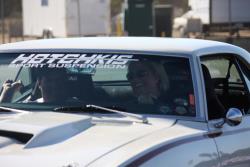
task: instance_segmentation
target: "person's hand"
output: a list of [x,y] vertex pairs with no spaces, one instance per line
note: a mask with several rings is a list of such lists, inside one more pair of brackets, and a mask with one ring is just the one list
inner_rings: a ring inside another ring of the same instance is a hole
[[12,80],[8,80],[4,82],[2,88],[3,86],[3,88],[0,98],[0,102],[10,102],[15,92],[20,91],[20,90],[23,86],[22,82],[21,80],[14,82]]
[[9,90],[16,92],[16,91],[20,91],[20,90],[23,86],[22,81],[21,80],[14,82],[12,80],[8,80],[4,82],[3,86],[3,90],[6,90],[11,91]]

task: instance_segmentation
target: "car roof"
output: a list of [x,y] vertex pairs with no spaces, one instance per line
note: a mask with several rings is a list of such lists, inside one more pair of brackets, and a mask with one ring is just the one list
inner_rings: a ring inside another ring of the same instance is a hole
[[107,50],[113,50],[136,51],[153,51],[175,53],[188,53],[197,52],[195,53],[204,52],[208,52],[220,53],[222,50],[234,53],[240,52],[244,52],[248,54],[245,50],[235,46],[226,43],[214,41],[197,39],[173,38],[147,37],[82,37],[80,38],[65,38],[47,39],[26,41],[7,44],[0,45],[0,52],[8,51],[8,52],[16,50],[40,50],[47,49],[45,50],[64,49],[68,49]]
[[0,49],[30,49],[72,49],[103,49],[114,50],[112,49],[119,50],[133,50],[166,51],[181,51],[188,52],[200,49],[206,47],[211,47],[221,45],[227,45],[227,44],[219,42],[204,40],[193,39],[173,38],[166,38],[144,37],[83,37],[81,38],[65,38],[47,39],[26,41],[7,44],[1,45]]

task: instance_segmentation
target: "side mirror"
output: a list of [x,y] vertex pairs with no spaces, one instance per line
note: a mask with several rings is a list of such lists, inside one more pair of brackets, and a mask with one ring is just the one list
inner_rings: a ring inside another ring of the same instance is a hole
[[226,116],[227,117],[222,120],[224,121],[221,121],[213,125],[217,128],[221,128],[225,123],[227,123],[231,126],[235,126],[239,125],[242,121],[242,117],[243,117],[242,113],[239,109],[235,108],[230,108],[227,113]]
[[239,109],[235,108],[230,108],[227,113],[226,116],[226,122],[231,126],[235,126],[239,125],[242,121],[242,117],[243,117],[242,113]]

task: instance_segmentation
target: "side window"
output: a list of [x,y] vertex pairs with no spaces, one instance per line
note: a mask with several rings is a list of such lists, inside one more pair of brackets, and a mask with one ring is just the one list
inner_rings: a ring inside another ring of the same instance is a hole
[[[203,73],[205,81],[208,110],[210,118],[218,118],[224,116],[226,111],[230,108],[234,107],[239,109],[244,112],[248,111],[249,106],[248,97],[248,91],[244,82],[244,79],[241,74],[237,63],[235,58],[231,55],[232,56],[223,56],[219,55],[217,56],[206,57],[202,58],[202,63]],[[211,77],[207,77],[208,74]]]
[[225,58],[218,58],[220,59],[216,59],[208,61],[208,60],[203,62],[204,66],[205,64],[207,68],[208,68],[212,79],[221,78],[227,78],[229,83],[234,84],[232,83],[237,84],[237,83],[243,85],[243,82],[237,69],[236,64],[236,63]]
[[243,81],[242,81],[238,71],[235,65],[234,63],[230,69],[229,83],[236,83],[243,84]]
[[209,70],[209,72],[211,76],[211,78],[225,78],[227,74],[228,71],[227,71],[229,67],[229,60],[228,60],[224,58],[219,58],[215,59],[209,58],[211,59],[209,59],[204,60],[203,58],[202,64],[204,64]]

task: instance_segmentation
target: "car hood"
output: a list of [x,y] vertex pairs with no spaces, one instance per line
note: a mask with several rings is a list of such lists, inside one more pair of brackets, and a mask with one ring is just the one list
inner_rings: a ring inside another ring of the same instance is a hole
[[139,140],[144,137],[152,134],[160,130],[171,127],[177,120],[173,119],[151,117],[148,124],[138,122],[127,117],[121,116],[117,114],[94,114],[90,115],[82,114],[72,114],[49,112],[27,112],[25,113],[20,113],[12,114],[4,119],[0,119],[0,166],[10,167],[17,166],[21,167],[22,166],[67,166],[76,164],[80,164],[80,166],[85,166],[114,151],[128,144]]

